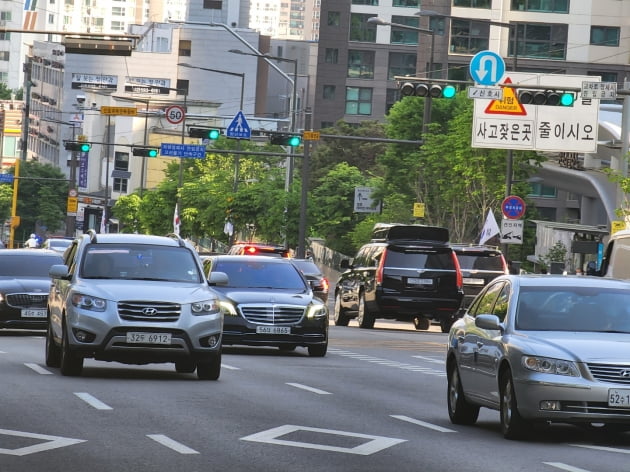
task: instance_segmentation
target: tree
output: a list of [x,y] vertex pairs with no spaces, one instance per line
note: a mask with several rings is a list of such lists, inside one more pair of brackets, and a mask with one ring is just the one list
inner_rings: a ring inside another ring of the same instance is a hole
[[125,233],[141,233],[141,225],[138,218],[141,202],[142,200],[138,194],[129,194],[131,195],[122,196],[118,198],[112,210],[112,215],[119,220],[120,232]]

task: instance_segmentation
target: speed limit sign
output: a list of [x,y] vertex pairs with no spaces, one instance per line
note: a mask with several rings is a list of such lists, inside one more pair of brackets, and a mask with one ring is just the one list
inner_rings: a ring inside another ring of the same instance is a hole
[[172,124],[177,124],[181,123],[184,119],[185,115],[185,111],[183,107],[174,105],[175,106],[169,106],[165,111],[165,115],[168,122]]

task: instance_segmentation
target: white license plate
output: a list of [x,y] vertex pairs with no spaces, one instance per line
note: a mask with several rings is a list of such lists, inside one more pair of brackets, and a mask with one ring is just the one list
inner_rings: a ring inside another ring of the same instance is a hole
[[22,309],[21,312],[21,317],[24,318],[46,318],[47,314],[45,309]]
[[148,344],[171,344],[171,333],[161,333],[139,332],[128,332],[126,335],[127,343]]
[[256,334],[291,334],[291,327],[273,326],[256,326]]
[[630,408],[630,389],[609,389],[608,394],[608,406],[613,407],[621,407]]
[[464,284],[473,285],[484,285],[484,281],[483,279],[473,278],[465,278],[467,277],[463,278],[463,282]]
[[417,278],[408,278],[406,282],[410,285],[431,285],[434,281],[431,279]]

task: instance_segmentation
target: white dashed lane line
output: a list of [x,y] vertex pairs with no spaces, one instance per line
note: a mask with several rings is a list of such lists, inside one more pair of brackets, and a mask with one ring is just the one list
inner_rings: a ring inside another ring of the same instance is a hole
[[401,415],[389,415],[393,418],[408,422],[414,424],[433,430],[440,432],[447,433],[453,433],[457,432],[457,431],[429,423],[419,420],[407,416]]
[[[404,363],[390,360],[376,357],[333,348],[328,348],[329,353],[351,358],[354,359],[368,362],[385,366],[402,369],[408,371],[419,372],[431,375],[445,377],[446,373],[442,370],[428,367],[424,367],[412,364]],[[433,362],[438,362],[434,359],[426,358]],[[424,360],[426,359],[419,357],[417,357]],[[443,362],[439,362],[439,363],[443,364]]]
[[81,399],[96,409],[101,410],[112,410],[112,407],[109,406],[88,393],[80,392],[75,392],[74,394]]
[[288,383],[286,384],[303,390],[322,395],[328,395],[332,393],[322,390],[297,383]]
[[146,436],[162,445],[167,447],[181,454],[199,454],[199,452],[171,439],[165,435],[157,434],[151,434]]
[[37,364],[33,363],[25,363],[24,365],[39,374],[46,375],[50,375],[53,373]]
[[584,469],[557,462],[543,462],[543,464],[562,470],[568,472],[591,472],[588,470]]

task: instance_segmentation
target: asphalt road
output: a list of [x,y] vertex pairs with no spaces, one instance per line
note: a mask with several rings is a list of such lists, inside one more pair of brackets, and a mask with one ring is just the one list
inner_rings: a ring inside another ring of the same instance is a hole
[[416,332],[410,324],[383,322],[373,330],[331,326],[329,353],[325,358],[310,358],[302,347],[288,354],[273,348],[225,348],[221,378],[216,382],[198,380],[194,374],[177,374],[171,365],[130,366],[87,360],[82,378],[62,377],[58,370],[44,367],[44,333],[0,332],[0,471],[5,472],[217,471],[401,472],[480,471],[524,471],[619,472],[629,470],[630,434],[607,438],[566,425],[539,430],[529,439],[518,443],[501,437],[497,411],[482,410],[478,424],[469,428],[450,424],[446,408],[446,384],[443,361],[446,336],[434,327],[428,332]]

